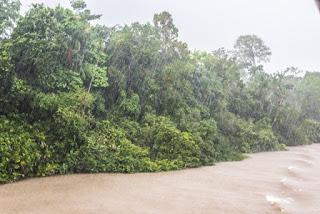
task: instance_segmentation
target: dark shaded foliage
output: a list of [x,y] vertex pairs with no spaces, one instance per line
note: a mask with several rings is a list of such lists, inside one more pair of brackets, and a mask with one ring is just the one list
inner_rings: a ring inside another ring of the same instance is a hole
[[240,36],[235,46],[237,51],[218,50],[212,53],[200,52],[190,52],[186,44],[179,40],[178,30],[168,12],[155,14],[152,25],[136,23],[111,28],[91,24],[92,20],[98,19],[100,15],[91,14],[83,0],[71,1],[73,10],[60,7],[52,8],[37,4],[19,20],[17,11],[19,6],[18,1],[5,1],[8,12],[0,25],[0,148],[0,182],[5,183],[28,177],[70,173],[120,172],[124,173],[174,170],[213,164],[218,161],[243,160],[245,153],[282,150],[288,145],[298,145],[319,142],[320,82],[319,73],[307,73],[302,79],[291,74],[292,68],[274,75],[266,74],[260,62],[268,61],[271,52],[261,39],[254,35]]

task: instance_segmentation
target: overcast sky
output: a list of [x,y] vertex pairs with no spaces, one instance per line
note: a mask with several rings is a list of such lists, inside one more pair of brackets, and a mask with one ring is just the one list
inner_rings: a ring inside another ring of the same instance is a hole
[[[262,38],[265,42],[272,50],[273,54],[271,62],[266,66],[269,72],[273,72],[284,69],[289,66],[293,66],[298,67],[304,70],[315,71],[320,71],[320,14],[316,8],[314,0],[87,0],[87,5],[94,13],[103,14],[101,21],[104,25],[111,26],[117,24],[125,24],[137,21],[144,23],[152,20],[153,14],[164,10],[169,11],[173,16],[175,22],[180,31],[180,36],[181,40],[186,41],[191,49],[196,49],[210,51],[223,47],[230,49],[238,36],[246,34],[255,34]],[[30,7],[31,3],[43,2],[48,5],[53,6],[60,4],[65,6],[69,6],[69,0],[22,0],[23,11]]]

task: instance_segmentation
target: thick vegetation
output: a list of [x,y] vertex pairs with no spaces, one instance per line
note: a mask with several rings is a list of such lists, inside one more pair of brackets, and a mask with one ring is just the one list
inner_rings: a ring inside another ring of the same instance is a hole
[[51,8],[36,3],[25,15],[20,17],[18,0],[1,0],[0,35],[0,183],[11,182],[25,177],[82,172],[151,172],[209,165],[218,161],[241,160],[244,153],[282,150],[287,145],[299,145],[320,142],[320,74],[307,72],[304,77],[297,77],[294,69],[290,68],[283,72],[275,74],[266,73],[261,63],[270,60],[271,51],[258,36],[251,35],[241,36],[236,42],[233,50],[228,51],[220,49],[211,53],[190,51],[185,43],[178,40],[178,31],[169,12],[156,13],[152,23],[109,27],[90,24],[101,16],[91,14],[82,0],[71,1],[72,10],[61,7]]

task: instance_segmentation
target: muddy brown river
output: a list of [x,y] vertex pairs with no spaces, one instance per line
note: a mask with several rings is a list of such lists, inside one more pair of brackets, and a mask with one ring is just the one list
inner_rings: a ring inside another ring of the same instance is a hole
[[320,214],[320,145],[300,147],[290,148],[290,151],[282,152],[261,153],[252,155],[246,160],[239,162],[220,163],[215,166],[171,172],[150,174],[108,174],[86,175],[73,175],[31,179],[15,183],[0,186],[0,214],[80,214],[139,213],[166,213],[184,214],[193,213],[206,213],[210,214],[221,213],[246,213],[250,214],[277,213]]

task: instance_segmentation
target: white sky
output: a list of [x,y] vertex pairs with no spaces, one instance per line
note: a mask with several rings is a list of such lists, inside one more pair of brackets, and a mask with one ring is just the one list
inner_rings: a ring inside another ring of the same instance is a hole
[[[248,34],[255,34],[262,38],[265,42],[272,50],[273,54],[271,62],[265,67],[271,72],[282,70],[289,66],[294,66],[304,70],[315,71],[320,71],[320,14],[317,9],[313,0],[86,0],[88,8],[97,14],[103,14],[101,21],[104,25],[111,26],[117,24],[123,24],[137,21],[144,23],[148,21],[152,21],[153,14],[165,10],[169,11],[173,16],[175,23],[180,31],[180,36],[181,40],[186,41],[191,49],[196,49],[210,51],[223,47],[231,49],[235,40],[239,35]],[[24,12],[33,3],[42,2],[51,6],[59,5],[69,6],[69,0],[21,0]]]

